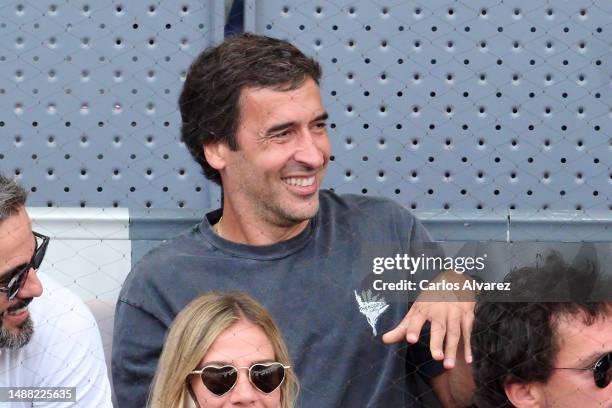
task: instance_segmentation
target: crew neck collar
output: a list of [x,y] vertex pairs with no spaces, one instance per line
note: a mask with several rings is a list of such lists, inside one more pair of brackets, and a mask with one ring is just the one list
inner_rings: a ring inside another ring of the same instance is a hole
[[284,258],[301,249],[309,242],[313,234],[315,228],[318,222],[319,212],[310,220],[305,228],[297,235],[287,240],[272,244],[258,246],[238,243],[222,238],[214,232],[212,225],[218,222],[222,214],[222,210],[220,208],[206,214],[199,227],[200,232],[209,243],[216,248],[233,256],[244,258],[268,260]]

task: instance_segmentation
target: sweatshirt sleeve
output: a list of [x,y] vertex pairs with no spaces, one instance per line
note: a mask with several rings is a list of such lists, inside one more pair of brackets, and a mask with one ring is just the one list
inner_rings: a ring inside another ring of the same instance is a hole
[[143,310],[120,299],[117,304],[114,327],[112,357],[112,374],[114,389],[117,401],[117,408],[129,408],[146,406],[151,384],[162,348],[167,328],[164,324],[152,315]]

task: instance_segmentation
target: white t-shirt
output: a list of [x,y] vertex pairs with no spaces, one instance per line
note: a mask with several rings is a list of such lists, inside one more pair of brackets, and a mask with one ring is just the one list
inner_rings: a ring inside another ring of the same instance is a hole
[[[44,274],[38,273],[43,286],[43,295],[32,300],[28,307],[34,326],[34,333],[28,344],[19,349],[0,349],[0,387],[76,387],[76,403],[56,402],[13,402],[9,405],[16,408],[29,407],[61,408],[76,407],[90,408],[101,407],[112,407],[110,385],[99,330],[94,318],[90,311],[80,298]],[[0,402],[1,407],[7,402]]]

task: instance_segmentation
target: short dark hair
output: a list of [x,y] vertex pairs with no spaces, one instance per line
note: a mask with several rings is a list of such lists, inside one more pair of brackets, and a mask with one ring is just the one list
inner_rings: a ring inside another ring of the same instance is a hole
[[192,156],[200,165],[205,177],[221,185],[220,173],[208,164],[203,152],[203,145],[212,142],[225,142],[233,150],[239,149],[235,136],[240,118],[239,102],[241,90],[246,87],[267,87],[283,91],[293,90],[301,86],[307,78],[312,78],[318,85],[321,75],[321,66],[287,41],[246,33],[227,39],[217,46],[206,49],[194,60],[189,69],[179,101],[182,120],[181,139],[187,146]]
[[593,324],[598,318],[612,313],[612,304],[606,299],[589,300],[584,293],[572,297],[572,301],[533,301],[535,299],[559,299],[566,295],[567,284],[556,284],[564,281],[563,277],[573,280],[587,281],[584,287],[591,288],[598,278],[597,266],[592,260],[577,267],[567,266],[557,252],[551,252],[546,258],[543,266],[527,267],[512,271],[504,280],[511,283],[512,292],[528,293],[532,301],[500,301],[499,296],[483,294],[477,298],[471,342],[474,359],[473,372],[476,386],[475,399],[477,407],[513,407],[505,392],[505,385],[511,383],[546,382],[552,373],[553,361],[558,349],[555,333],[559,317],[568,316],[579,318],[587,326]]
[[27,198],[27,191],[12,179],[0,174],[0,222],[5,219],[15,214],[20,208],[24,206]]

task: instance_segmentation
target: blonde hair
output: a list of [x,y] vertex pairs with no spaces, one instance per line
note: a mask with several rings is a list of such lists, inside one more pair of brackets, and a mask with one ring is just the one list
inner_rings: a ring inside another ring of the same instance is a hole
[[[291,365],[288,351],[279,329],[268,312],[250,296],[240,292],[211,292],[197,298],[190,303],[177,315],[168,332],[157,368],[147,406],[151,408],[182,408],[196,405],[191,395],[191,390],[187,380],[189,373],[197,368],[202,358],[207,352],[217,337],[226,329],[241,320],[246,320],[260,327],[266,334],[274,349],[276,361],[286,365]],[[285,379],[280,388],[282,408],[293,408],[298,391],[298,382],[292,367],[286,371]]]

